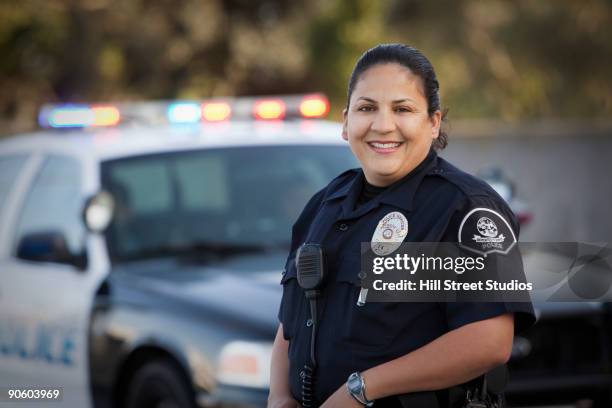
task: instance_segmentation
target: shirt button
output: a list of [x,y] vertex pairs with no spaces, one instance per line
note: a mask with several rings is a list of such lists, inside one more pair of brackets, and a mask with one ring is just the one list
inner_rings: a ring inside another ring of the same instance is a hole
[[348,229],[348,225],[344,223],[342,223],[338,225],[338,230],[343,231],[347,231]]
[[309,327],[311,327],[313,323],[312,319],[310,317],[306,322],[306,326]]

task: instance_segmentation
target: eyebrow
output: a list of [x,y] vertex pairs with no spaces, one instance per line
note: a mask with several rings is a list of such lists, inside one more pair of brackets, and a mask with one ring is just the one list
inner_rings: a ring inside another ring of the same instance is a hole
[[[410,98],[402,98],[404,99],[393,100],[392,103],[395,104],[405,102],[414,102],[412,103],[416,102]],[[368,97],[362,96],[363,97],[359,97],[358,100],[363,100],[374,103],[378,103],[377,101]]]

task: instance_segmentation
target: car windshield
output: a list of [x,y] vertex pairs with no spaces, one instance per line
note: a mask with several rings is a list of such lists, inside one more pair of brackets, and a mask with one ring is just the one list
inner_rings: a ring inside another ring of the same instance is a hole
[[138,156],[107,161],[102,164],[102,186],[115,197],[115,211],[114,218],[106,233],[110,255],[114,262],[170,255],[229,256],[273,249],[287,250],[291,235],[291,228],[309,198],[340,173],[358,165],[347,146],[267,146],[222,148]]

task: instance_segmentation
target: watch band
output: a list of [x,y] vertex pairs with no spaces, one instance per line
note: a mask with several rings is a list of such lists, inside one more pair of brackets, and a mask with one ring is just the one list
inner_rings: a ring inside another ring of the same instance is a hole
[[359,372],[355,372],[350,375],[346,383],[349,394],[362,405],[369,408],[373,406],[374,402],[367,399],[365,392],[365,382],[363,378]]

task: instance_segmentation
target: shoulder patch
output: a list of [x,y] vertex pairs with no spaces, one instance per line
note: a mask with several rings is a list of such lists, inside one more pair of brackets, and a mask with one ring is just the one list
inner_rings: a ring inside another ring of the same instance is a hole
[[484,256],[493,253],[507,254],[513,248],[517,241],[514,232],[506,219],[496,211],[488,208],[481,207],[472,209],[463,219],[460,225],[458,235],[458,242],[461,247]]

